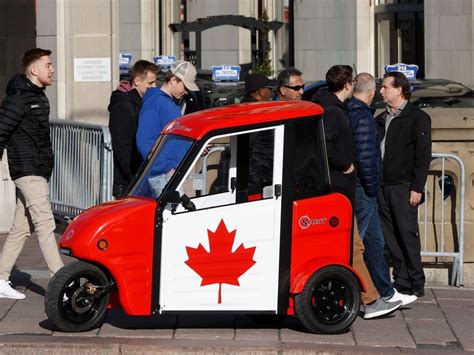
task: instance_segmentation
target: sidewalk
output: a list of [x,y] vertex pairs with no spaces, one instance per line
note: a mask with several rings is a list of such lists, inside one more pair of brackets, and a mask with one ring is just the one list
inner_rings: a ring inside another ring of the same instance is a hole
[[[275,322],[259,322],[242,315],[236,316],[170,315],[154,317],[128,317],[121,311],[110,311],[101,329],[83,333],[71,334],[56,332],[44,313],[44,295],[49,276],[36,239],[32,238],[26,244],[12,275],[12,280],[16,289],[26,294],[26,300],[0,299],[0,353],[48,353],[81,354],[99,351],[106,354],[139,353],[173,353],[182,352],[203,353],[226,352],[255,353],[282,353],[305,352],[333,354],[400,353],[460,353],[474,350],[474,289],[433,286],[426,289],[426,296],[408,307],[386,318],[373,320],[357,319],[350,332],[339,335],[318,335],[306,333],[295,318],[289,318]],[[4,244],[5,235],[0,235],[0,245]]]

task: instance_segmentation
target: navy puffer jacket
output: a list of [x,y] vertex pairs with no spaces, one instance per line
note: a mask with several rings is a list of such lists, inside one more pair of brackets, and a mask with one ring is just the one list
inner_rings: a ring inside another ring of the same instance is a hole
[[366,194],[371,197],[376,196],[379,188],[379,170],[381,162],[380,141],[378,135],[376,123],[373,115],[375,110],[363,102],[353,97],[349,100],[348,105],[349,114],[353,135],[353,139],[355,154],[355,161],[358,175],[358,179]]

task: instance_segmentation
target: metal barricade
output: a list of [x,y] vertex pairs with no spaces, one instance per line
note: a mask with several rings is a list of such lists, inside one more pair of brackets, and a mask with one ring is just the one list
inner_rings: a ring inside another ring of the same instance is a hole
[[[451,276],[450,284],[455,285],[464,286],[464,271],[463,267],[464,257],[464,226],[465,190],[465,170],[463,162],[457,155],[448,153],[432,153],[433,162],[437,164],[439,159],[441,159],[441,169],[432,169],[430,176],[434,175],[434,180],[439,173],[439,183],[441,192],[440,199],[435,199],[435,190],[438,188],[434,182],[430,191],[425,185],[426,202],[418,209],[423,218],[419,218],[419,223],[424,227],[419,229],[424,232],[422,236],[422,250],[421,255],[428,257],[445,258],[443,257],[453,258],[453,266]],[[445,219],[445,211],[446,197],[445,193],[447,177],[446,170],[446,159],[452,160],[456,162],[459,168],[459,187],[460,191],[453,191],[454,198],[455,204],[451,206],[450,220]],[[445,226],[452,226],[453,233],[452,247],[452,251],[447,251],[447,243],[445,235]],[[439,200],[439,207],[435,204]],[[459,197],[459,204],[456,202]],[[433,231],[428,230],[432,227]]]
[[54,168],[50,183],[50,195],[53,212],[64,217],[71,218],[92,206],[112,199],[113,157],[110,133],[108,127],[66,120],[50,120],[51,139],[54,155]]

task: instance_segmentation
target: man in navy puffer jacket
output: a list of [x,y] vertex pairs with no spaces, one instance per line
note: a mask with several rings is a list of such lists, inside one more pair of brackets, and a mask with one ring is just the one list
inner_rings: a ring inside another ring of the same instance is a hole
[[375,286],[383,298],[390,302],[402,301],[403,306],[416,300],[416,296],[403,295],[397,292],[390,281],[389,271],[384,256],[384,239],[378,214],[377,196],[379,188],[379,169],[381,161],[380,143],[375,120],[373,116],[375,110],[370,106],[375,94],[375,81],[372,75],[365,73],[360,73],[356,78],[356,83],[354,87],[353,96],[348,103],[349,116],[352,129],[354,148],[354,158],[357,174],[357,183],[356,196],[354,208],[360,235],[365,247],[364,258]]

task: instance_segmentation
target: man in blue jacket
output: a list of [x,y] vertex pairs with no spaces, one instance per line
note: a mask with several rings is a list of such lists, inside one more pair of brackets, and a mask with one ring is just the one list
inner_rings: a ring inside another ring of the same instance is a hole
[[147,90],[143,98],[142,105],[139,116],[138,125],[136,136],[136,142],[138,150],[143,160],[145,160],[157,138],[165,126],[174,119],[182,115],[178,100],[182,99],[187,93],[186,89],[193,91],[198,91],[199,89],[195,82],[197,73],[195,68],[190,62],[184,61],[177,61],[171,67],[166,75],[165,82],[160,88],[151,88]]
[[390,279],[389,272],[384,256],[384,238],[378,214],[377,196],[379,189],[379,168],[381,161],[380,144],[375,120],[373,116],[375,110],[370,105],[375,95],[375,80],[373,76],[367,73],[360,73],[356,78],[352,97],[348,103],[348,113],[352,130],[354,149],[354,160],[357,173],[357,180],[356,195],[354,207],[360,237],[363,241],[365,248],[364,257],[371,277],[380,295],[389,302],[401,301],[404,306],[415,301],[418,297],[411,295],[405,295],[398,292],[393,286]]

